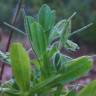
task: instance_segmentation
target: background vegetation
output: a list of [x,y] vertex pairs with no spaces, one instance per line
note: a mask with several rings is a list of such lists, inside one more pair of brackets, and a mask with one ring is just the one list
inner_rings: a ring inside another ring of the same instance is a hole
[[[58,20],[62,19],[62,18],[70,16],[75,10],[77,13],[76,17],[74,18],[73,29],[73,30],[79,28],[80,28],[85,25],[91,22],[94,22],[94,25],[85,31],[83,32],[78,35],[81,39],[88,42],[92,44],[93,42],[93,45],[96,41],[96,37],[95,39],[96,33],[96,0],[26,0],[26,6],[25,4],[26,8],[25,9],[29,16],[29,13],[35,16],[35,13],[36,15],[38,9],[39,9],[41,5],[45,3],[49,5],[56,10],[57,10]],[[10,20],[13,14],[14,8],[14,7],[16,4],[18,0],[0,0],[0,9],[3,9],[1,10],[0,11],[0,20],[2,20],[10,22]],[[18,23],[20,26],[20,22]],[[20,20],[21,20],[20,18],[19,22]]]

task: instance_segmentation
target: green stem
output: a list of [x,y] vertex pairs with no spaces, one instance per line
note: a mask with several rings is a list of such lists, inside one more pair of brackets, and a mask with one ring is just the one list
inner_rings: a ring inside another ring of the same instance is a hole
[[61,92],[63,88],[63,85],[59,85],[57,88],[56,92],[54,96],[60,96]]

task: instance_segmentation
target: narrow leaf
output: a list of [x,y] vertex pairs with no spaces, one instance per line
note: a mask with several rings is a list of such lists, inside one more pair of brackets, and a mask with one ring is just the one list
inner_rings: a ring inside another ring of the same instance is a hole
[[52,27],[54,23],[54,17],[55,19],[54,15],[55,16],[53,11],[51,11],[50,7],[48,5],[44,4],[45,5],[41,6],[39,13],[39,23],[41,24],[45,31],[49,31]]
[[96,80],[95,80],[91,82],[81,90],[77,96],[96,96]]
[[47,44],[46,37],[44,32],[40,24],[36,22],[35,22],[30,25],[31,27],[30,33],[29,31],[30,36],[29,36],[31,41],[30,42],[33,47],[33,48],[35,51],[38,57],[42,57],[40,56],[44,55],[45,51],[46,53]]
[[30,87],[29,88],[30,84],[30,62],[29,57],[27,53],[23,47],[20,43],[14,43],[11,45],[10,54],[11,62],[12,66],[13,76],[14,76],[19,87],[22,91],[25,91],[29,89]]
[[[83,57],[80,57],[76,59],[74,59],[70,61],[65,64],[64,69],[63,68],[62,66],[62,70],[64,70],[65,68],[65,72],[63,71],[61,71],[62,75],[63,76],[59,79],[63,80],[62,83],[65,84],[63,83],[68,83],[77,79],[79,79],[79,78],[87,73],[88,73],[88,71],[92,68],[93,62],[93,61],[90,57],[86,56],[81,56]],[[65,73],[62,73],[63,72]]]
[[66,40],[68,41],[64,44],[64,47],[66,50],[75,51],[81,48],[75,43],[70,40]]

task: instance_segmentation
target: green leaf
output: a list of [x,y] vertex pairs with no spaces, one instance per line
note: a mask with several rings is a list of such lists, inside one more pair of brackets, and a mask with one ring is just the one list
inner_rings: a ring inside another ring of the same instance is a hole
[[49,58],[50,58],[57,52],[57,48],[54,46],[50,46],[50,48],[48,48],[47,53]]
[[41,6],[39,13],[39,23],[41,24],[45,31],[48,31],[53,27],[55,19],[55,12],[53,11],[51,11],[50,7],[47,5],[45,4]]
[[77,96],[76,92],[73,90],[72,90],[66,95],[64,96]]
[[71,33],[71,20],[70,19],[65,21],[65,26],[63,31],[60,36],[59,47],[60,48],[63,46],[61,45],[65,45],[67,41],[68,40]]
[[[4,88],[0,87],[0,94],[1,92],[0,96],[18,96],[20,95],[20,92],[17,90],[15,90],[11,88]],[[2,94],[3,95],[1,95],[1,94]],[[4,95],[5,94],[7,95]]]
[[55,23],[56,17],[56,12],[57,11],[53,10],[51,12],[51,27],[52,29]]
[[92,61],[89,57],[85,56],[72,60],[66,64],[66,69],[64,73],[64,71],[60,73],[57,74],[57,75],[50,77],[47,79],[41,82],[32,88],[31,92],[33,93],[35,92],[39,93],[37,92],[43,92],[44,90],[48,90],[48,89],[56,87],[57,85],[61,83],[62,84],[64,84],[72,82],[74,80],[78,79],[82,76],[86,74],[92,67]]
[[49,78],[45,80],[40,82],[40,83],[35,85],[35,86],[31,88],[30,93],[36,93],[43,92],[43,94],[46,89],[47,91],[50,90],[50,87],[51,89],[54,84],[54,81],[62,75],[58,74],[58,75],[50,77]]
[[70,40],[66,40],[68,41],[64,44],[64,48],[66,48],[66,49],[71,51],[75,51],[79,49],[79,46],[75,43]]
[[52,28],[49,38],[49,43],[53,43],[51,42],[58,38],[60,38],[60,41],[59,42],[61,47],[61,43],[62,45],[66,45],[65,44],[67,41],[71,33],[71,20],[70,20],[65,19],[60,21]]
[[[18,88],[17,87],[16,83],[14,79],[9,79],[11,80],[4,82],[5,83],[1,84],[0,89],[0,94],[1,92],[0,96],[3,96],[4,95],[4,96],[17,96],[20,95],[20,92]],[[5,95],[4,94],[5,94],[7,95]],[[2,95],[1,95],[1,94],[2,94]]]
[[71,57],[61,54],[63,53],[57,52],[56,52],[53,57],[52,60],[53,58],[53,64],[54,68],[58,73],[62,68],[66,69],[64,67],[66,63],[71,61],[73,59]]
[[53,40],[59,37],[60,37],[64,30],[66,22],[66,20],[62,20],[58,22],[52,29],[50,33],[49,39],[49,43],[52,43]]
[[86,74],[87,72],[88,74],[88,71],[92,68],[93,62],[93,61],[90,57],[86,56],[81,56],[83,57],[80,57],[76,59],[74,59],[70,61],[65,64],[64,69],[63,66],[61,70],[63,71],[61,71],[62,77],[58,79],[62,80],[62,82],[63,84],[68,83],[80,78],[82,76]]
[[12,78],[13,79],[11,79],[7,81],[2,84],[2,88],[8,88],[13,89],[19,91],[19,87],[16,82],[16,80]]
[[33,44],[30,42],[32,42],[31,33],[31,25],[34,21],[34,18],[31,16],[25,16],[24,20],[24,24],[25,30],[26,32],[31,45]]
[[9,56],[9,54],[3,53],[1,50],[0,52],[0,60],[9,65],[11,64]]
[[[31,16],[25,16],[24,21],[24,23],[25,29],[29,36],[30,34],[29,33],[31,29],[30,30],[30,25],[34,22],[34,18]],[[29,37],[29,39],[30,39],[30,38]]]
[[40,24],[36,22],[30,23],[28,22],[26,23],[29,23],[29,29],[28,27],[29,31],[27,31],[28,36],[31,44],[33,48],[33,49],[38,57],[42,57],[40,56],[44,55],[45,51],[46,51],[47,43],[46,39],[45,34]]
[[92,81],[79,92],[77,96],[96,96],[96,80]]
[[31,69],[30,71],[30,69],[31,65],[30,67],[30,62],[29,57],[27,53],[23,47],[20,43],[14,43],[11,45],[10,54],[11,62],[12,66],[13,76],[14,76],[19,87],[22,91],[27,91],[30,87],[30,77],[31,79],[30,74]]
[[44,55],[46,51],[47,47],[47,43],[45,34],[40,24],[36,22],[35,22],[31,24],[31,30],[29,34],[31,35],[29,36],[31,41],[30,42],[38,57],[40,57]]

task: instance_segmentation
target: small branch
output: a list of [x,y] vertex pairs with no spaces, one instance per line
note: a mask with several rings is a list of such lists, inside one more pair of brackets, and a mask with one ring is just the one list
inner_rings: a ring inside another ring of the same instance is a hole
[[[17,4],[15,12],[13,16],[13,18],[11,24],[14,26],[16,22],[16,20],[19,14],[20,10],[21,9],[23,0],[19,0]],[[8,42],[5,50],[6,52],[10,49],[9,48],[13,34],[14,31],[12,29],[9,35]],[[4,70],[5,64],[3,63],[1,67],[0,78],[0,82],[2,79],[2,78]],[[1,81],[0,83],[1,85]]]
[[19,29],[10,24],[6,23],[8,22],[3,22],[3,25],[9,28],[13,31],[16,31],[24,35],[26,35],[26,33]]
[[[17,5],[16,8],[15,13],[13,17],[12,22],[12,23],[10,24],[15,25],[17,17],[18,17],[20,10],[22,6],[22,0],[19,0]],[[9,48],[11,41],[13,33],[13,31],[11,31],[9,35],[8,44],[7,42],[6,51],[10,50],[9,49]]]
[[71,33],[71,37],[72,36],[85,30],[94,24],[92,23],[91,23],[87,25]]
[[77,13],[78,12],[74,12],[68,19],[69,20],[71,20]]

